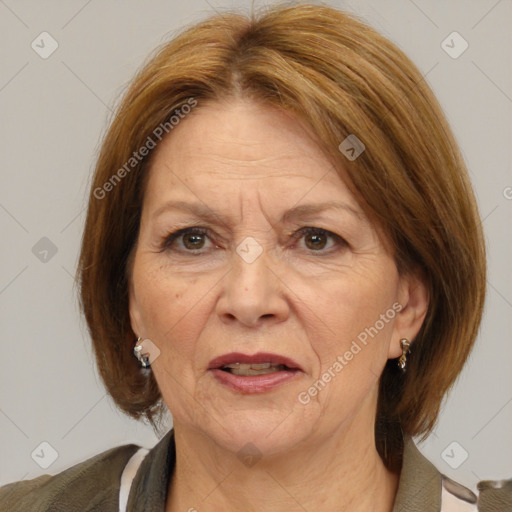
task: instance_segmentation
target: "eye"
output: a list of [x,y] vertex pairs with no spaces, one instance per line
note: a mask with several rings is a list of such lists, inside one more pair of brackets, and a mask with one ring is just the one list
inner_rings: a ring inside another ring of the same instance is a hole
[[206,238],[208,238],[209,232],[207,229],[201,228],[184,228],[164,237],[161,246],[162,251],[173,249],[177,242],[182,242],[178,244],[177,251],[186,252],[193,254],[204,247]]
[[[292,238],[300,239],[304,238],[305,242],[306,248],[314,252],[330,252],[335,245],[337,244],[344,247],[348,247],[348,243],[338,235],[322,228],[309,227],[305,227],[292,234]],[[330,239],[332,242],[328,247]],[[328,246],[326,251],[324,249]]]
[[[194,255],[202,254],[200,250],[204,248],[207,239],[211,239],[210,232],[208,229],[196,227],[189,227],[174,232],[164,237],[161,243],[161,251],[174,250]],[[298,240],[304,238],[306,249],[315,252],[330,252],[336,245],[344,247],[348,247],[348,243],[338,235],[322,228],[309,227],[305,227],[291,234],[291,237]]]

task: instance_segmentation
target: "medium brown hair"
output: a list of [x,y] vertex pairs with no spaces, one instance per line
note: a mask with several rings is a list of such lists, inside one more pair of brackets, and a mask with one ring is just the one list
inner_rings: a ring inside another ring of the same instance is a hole
[[[233,12],[216,15],[185,30],[158,49],[133,80],[117,110],[101,147],[92,183],[78,269],[81,305],[90,331],[100,375],[117,405],[130,416],[147,418],[154,427],[156,415],[164,409],[155,376],[144,377],[132,352],[135,340],[128,309],[129,257],[137,241],[144,190],[151,152],[139,161],[130,160],[136,151],[155,138],[156,128],[164,125],[172,138],[171,117],[193,99],[198,105],[237,97],[254,99],[295,114],[316,136],[320,145],[338,169],[345,168],[348,184],[364,209],[385,234],[392,247],[399,273],[420,272],[426,280],[430,300],[427,315],[408,358],[406,375],[400,374],[395,360],[388,361],[380,380],[376,428],[377,450],[390,467],[401,449],[401,433],[426,436],[435,425],[442,399],[461,371],[475,340],[482,315],[486,281],[485,245],[476,203],[463,159],[440,107],[423,76],[401,50],[355,16],[321,5],[289,5],[270,8],[247,17]],[[350,161],[337,147],[351,133],[367,147],[357,159]]]

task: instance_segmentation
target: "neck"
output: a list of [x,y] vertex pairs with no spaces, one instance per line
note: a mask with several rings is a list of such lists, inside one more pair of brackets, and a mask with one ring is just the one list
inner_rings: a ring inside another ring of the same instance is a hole
[[243,465],[235,453],[226,451],[200,432],[175,423],[176,465],[169,485],[166,512],[172,512],[186,510],[206,512],[222,510],[256,510],[264,512],[317,510],[321,508],[323,512],[337,511],[366,512],[391,512],[398,485],[399,475],[391,472],[384,465],[375,447],[373,428],[364,430],[357,425],[331,433],[321,440],[317,438],[304,443],[285,454],[264,457],[252,466]]

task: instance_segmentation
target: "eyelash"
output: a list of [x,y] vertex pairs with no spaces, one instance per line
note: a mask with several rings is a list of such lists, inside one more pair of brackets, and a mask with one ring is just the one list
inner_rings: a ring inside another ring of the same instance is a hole
[[[180,237],[189,234],[206,236],[211,239],[211,233],[208,229],[196,227],[190,227],[188,228],[180,229],[165,236],[160,244],[161,248],[161,252],[171,249],[172,244]],[[325,235],[331,238],[341,247],[349,247],[349,244],[340,236],[325,229],[312,227],[304,227],[291,234],[292,238],[299,240],[306,235]],[[197,250],[197,251],[185,249],[177,249],[181,252],[198,256],[202,254],[202,249]],[[312,253],[320,253],[329,254],[336,249],[331,248],[326,250],[311,250]]]

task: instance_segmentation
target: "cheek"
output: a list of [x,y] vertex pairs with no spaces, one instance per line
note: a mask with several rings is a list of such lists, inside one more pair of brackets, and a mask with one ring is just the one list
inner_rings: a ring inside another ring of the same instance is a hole
[[[145,329],[145,336],[153,340],[158,346],[162,353],[172,357],[165,358],[173,361],[181,353],[189,353],[193,350],[194,344],[202,325],[202,301],[206,300],[204,286],[200,279],[180,277],[170,273],[160,268],[154,268],[141,262],[134,276],[135,287],[137,299]],[[179,338],[179,343],[172,342]]]
[[[353,269],[345,274],[339,274],[327,282],[321,294],[316,291],[314,295],[316,299],[310,303],[318,313],[319,320],[328,327],[333,339],[334,345],[340,348],[379,321],[381,315],[393,310],[392,306],[396,299],[398,290],[396,269],[392,266],[387,265],[374,268],[365,267],[358,270]],[[378,330],[387,334],[391,326],[390,318],[384,325],[378,324]],[[390,313],[388,317],[395,317]]]
[[[320,362],[317,377],[323,390],[318,397],[319,401],[327,400],[331,393],[338,396],[358,396],[377,380],[387,360],[389,344],[396,314],[393,304],[396,302],[398,277],[394,265],[384,265],[371,269],[367,268],[341,276],[337,280],[332,280],[317,301],[314,307],[319,319],[313,320],[311,340],[312,347]],[[314,325],[322,327],[314,332]]]
[[331,331],[327,337],[311,337],[313,350],[316,354],[320,363],[317,374],[313,375],[309,383],[310,387],[303,390],[306,395],[302,399],[308,399],[331,418],[353,417],[362,405],[372,398],[371,391],[375,389],[387,359],[389,342],[394,320],[387,318],[388,324],[380,319],[380,315],[390,310],[391,304],[383,300],[371,300],[366,297],[352,295],[352,300],[346,300],[330,307]]
[[[200,279],[186,279],[170,275],[161,269],[150,270],[147,266],[146,271],[142,267],[137,295],[146,331],[145,336],[149,338],[158,346],[160,353],[152,365],[152,369],[163,398],[170,411],[183,421],[192,421],[193,412],[196,408],[192,399],[197,383],[197,375],[194,366],[197,350],[197,341],[206,319],[203,314],[204,310],[205,291],[201,289],[202,283]],[[189,391],[184,394],[183,389]]]

